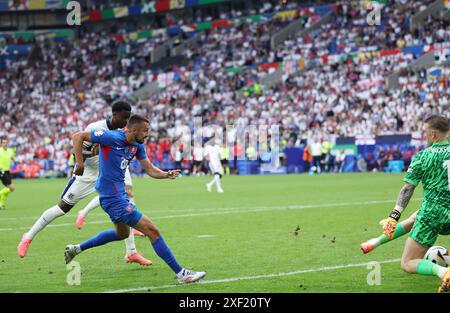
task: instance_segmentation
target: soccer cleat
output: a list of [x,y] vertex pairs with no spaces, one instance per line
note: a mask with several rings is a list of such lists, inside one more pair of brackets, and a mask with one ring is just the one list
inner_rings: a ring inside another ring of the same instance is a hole
[[26,238],[23,236],[17,248],[18,254],[20,258],[24,258],[26,255],[29,247],[31,243],[31,240]]
[[66,264],[68,264],[74,259],[76,255],[77,255],[82,252],[81,251],[79,247],[75,245],[67,245],[65,248],[64,257],[65,255],[65,260]]
[[224,193],[224,190],[222,189],[218,189],[217,192],[220,193]]
[[207,191],[210,192],[211,192],[211,186],[208,184],[206,184]]
[[145,234],[135,229],[133,229],[133,234],[134,236],[138,236],[145,237]]
[[76,220],[76,226],[78,230],[81,230],[84,224],[85,218],[85,216],[84,216],[80,213],[79,212]]
[[362,243],[360,246],[361,249],[364,254],[366,254],[370,252],[375,248],[373,244],[369,243],[371,242],[369,241]]
[[130,255],[125,255],[125,257],[124,258],[127,263],[137,263],[145,266],[154,264],[152,262],[152,261],[145,258],[138,252],[136,252]]
[[450,267],[445,274],[443,280],[442,284],[441,285],[438,290],[439,293],[450,292]]
[[4,205],[0,205],[0,210],[5,210],[6,209],[6,205],[2,204]]
[[195,272],[185,269],[183,269],[179,276],[177,274],[179,283],[184,284],[192,283],[197,281],[205,277],[206,276],[206,272]]

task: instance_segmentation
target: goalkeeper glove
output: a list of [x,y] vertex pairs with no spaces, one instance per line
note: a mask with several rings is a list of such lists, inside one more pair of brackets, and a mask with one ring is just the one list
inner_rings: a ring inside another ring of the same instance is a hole
[[384,233],[388,238],[392,240],[394,236],[395,230],[396,227],[401,216],[401,212],[397,211],[399,210],[394,209],[388,218],[381,221],[380,220],[380,224],[383,223],[383,229]]

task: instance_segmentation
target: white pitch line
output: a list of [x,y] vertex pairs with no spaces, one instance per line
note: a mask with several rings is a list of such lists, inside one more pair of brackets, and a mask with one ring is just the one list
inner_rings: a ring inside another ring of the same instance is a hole
[[[261,206],[247,209],[237,208],[226,208],[216,209],[216,211],[200,213],[188,214],[171,215],[163,216],[154,216],[150,217],[154,220],[163,219],[168,219],[181,218],[202,216],[215,215],[242,213],[265,212],[269,211],[290,210],[308,209],[315,208],[325,208],[345,206],[351,206],[372,204],[389,203],[396,201],[394,200],[377,200],[373,201],[363,201],[353,202],[335,203],[312,205],[298,205],[276,206]],[[46,227],[63,227],[74,226],[74,223],[63,223],[61,224],[51,224]],[[92,221],[85,224],[110,224],[110,221]],[[18,229],[27,229],[30,227],[19,227]],[[411,201],[418,201],[422,199],[411,199]]]
[[[350,202],[344,203],[323,204],[303,205],[297,205],[275,206],[261,206],[250,208],[237,207],[223,208],[205,208],[191,209],[169,210],[160,210],[159,213],[176,212],[206,212],[213,211],[211,212],[248,209],[276,209],[280,208],[293,209],[314,208],[319,206],[322,207],[333,206],[354,205],[371,204],[375,204],[395,202],[395,200],[375,200],[373,201]],[[16,217],[0,218],[0,221],[14,220],[35,219],[39,218],[41,216],[26,216],[22,217]],[[104,216],[106,212],[99,212],[97,213],[90,213],[89,216]],[[65,215],[66,218],[76,217],[75,213],[69,215]],[[424,198],[414,198],[409,201],[419,201]],[[157,213],[149,209],[150,212]]]
[[[328,271],[347,268],[367,266],[373,261],[370,262],[360,263],[340,265],[324,267],[312,269],[299,270],[291,272],[267,274],[252,276],[233,277],[224,279],[216,280],[204,280],[194,284],[206,284],[223,283],[239,281],[244,280],[252,280],[257,279],[278,277],[298,275],[299,274],[307,273],[324,271]],[[177,288],[186,285],[176,284],[174,285],[170,285],[154,286],[124,289],[104,291],[103,293],[119,293],[132,292],[152,290],[162,289]],[[400,262],[402,259],[389,259],[387,260],[379,261],[380,264]]]

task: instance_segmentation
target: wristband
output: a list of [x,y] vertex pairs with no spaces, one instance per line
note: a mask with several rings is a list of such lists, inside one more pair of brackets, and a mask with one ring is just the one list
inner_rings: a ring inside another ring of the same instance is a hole
[[391,218],[398,222],[399,218],[400,219],[401,214],[402,213],[394,209],[389,216]]

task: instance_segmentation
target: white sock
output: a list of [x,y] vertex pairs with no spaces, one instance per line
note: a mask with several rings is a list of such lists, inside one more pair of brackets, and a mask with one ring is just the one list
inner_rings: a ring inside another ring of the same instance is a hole
[[43,229],[50,223],[57,218],[64,215],[66,213],[57,205],[54,206],[46,210],[42,215],[35,223],[29,231],[25,234],[25,238],[32,240],[36,235],[39,232]]
[[216,183],[217,177],[217,175],[214,175],[214,178],[207,184],[210,186],[211,186]]
[[129,255],[133,254],[137,252],[135,244],[135,239],[133,231],[134,231],[133,228],[130,228],[130,233],[129,237],[124,240],[125,241],[126,249],[126,254]]
[[439,266],[438,275],[441,279],[443,279],[448,269],[448,268],[441,266]]
[[215,182],[217,190],[221,190],[222,188],[221,189],[220,179],[220,175],[216,174],[215,177]]
[[89,212],[99,206],[100,206],[99,196],[97,196],[91,200],[86,206],[84,209],[79,212],[79,213],[85,217],[87,216]]

